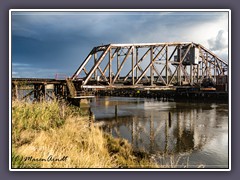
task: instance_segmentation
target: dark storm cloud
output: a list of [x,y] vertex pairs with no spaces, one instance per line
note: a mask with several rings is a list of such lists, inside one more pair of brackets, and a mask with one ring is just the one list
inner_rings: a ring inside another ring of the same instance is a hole
[[[32,73],[36,71],[43,72],[44,68],[46,73],[51,73],[46,69],[53,69],[57,72],[64,72],[69,75],[73,74],[92,48],[101,44],[118,43],[160,42],[172,40],[182,40],[181,33],[187,31],[188,27],[193,27],[201,23],[215,21],[221,16],[221,13],[187,12],[13,12],[12,19],[12,63],[27,64],[32,68]],[[13,69],[15,74],[20,74],[19,70],[14,65]],[[31,71],[30,67],[27,71]],[[22,68],[26,68],[24,65]]]
[[84,37],[89,40],[93,39],[97,42],[102,40],[109,41],[125,41],[134,34],[147,33],[151,32],[150,30],[154,31],[155,28],[159,26],[173,28],[173,27],[186,26],[191,25],[193,26],[200,23],[208,21],[213,21],[219,17],[219,14],[212,13],[210,17],[207,13],[195,14],[190,12],[180,13],[181,12],[175,13],[145,12],[139,13],[135,12],[121,13],[108,12],[102,13],[69,13],[59,13],[58,15],[54,15],[54,13],[34,13],[30,13],[23,15],[13,15],[13,35],[25,36],[46,41],[55,40],[74,41]]

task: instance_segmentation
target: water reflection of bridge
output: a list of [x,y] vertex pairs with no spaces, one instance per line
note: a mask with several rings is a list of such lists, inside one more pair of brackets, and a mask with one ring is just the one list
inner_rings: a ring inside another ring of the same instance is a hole
[[158,111],[150,110],[146,112],[143,116],[139,117],[136,116],[118,117],[112,119],[104,122],[103,129],[108,132],[112,134],[116,137],[121,137],[129,140],[135,149],[144,150],[148,152],[156,152],[166,154],[185,153],[189,153],[194,150],[198,150],[202,148],[207,142],[207,140],[211,138],[210,132],[207,124],[211,123],[215,124],[217,123],[215,118],[206,117],[199,122],[198,123],[198,119],[201,118],[203,109],[195,109],[193,108],[177,110],[177,108],[169,111]]

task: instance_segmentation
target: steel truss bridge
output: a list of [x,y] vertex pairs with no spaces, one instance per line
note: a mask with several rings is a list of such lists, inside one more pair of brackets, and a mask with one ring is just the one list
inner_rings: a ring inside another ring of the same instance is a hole
[[92,93],[96,90],[116,90],[116,92],[126,92],[120,89],[130,90],[134,89],[139,90],[177,90],[177,88],[182,88],[186,89],[194,87],[201,88],[203,83],[210,80],[213,84],[221,80],[222,85],[227,85],[228,65],[225,61],[221,59],[216,55],[201,45],[191,42],[180,42],[176,43],[155,43],[133,44],[111,44],[94,47],[71,78],[61,79],[46,79],[24,78],[12,78],[12,87],[13,97],[18,98],[19,90],[24,86],[31,86],[31,92],[21,98],[23,99],[32,95],[37,100],[44,99],[48,95],[46,89],[49,84],[53,86],[55,96],[69,97],[74,99],[89,98],[95,97]]
[[111,44],[94,47],[77,70],[69,80],[75,82],[79,82],[80,88],[136,88],[147,87],[156,89],[161,88],[181,86],[199,86],[206,78],[216,82],[216,77],[228,74],[228,64],[212,52],[201,45],[191,42],[175,42],[173,43],[152,43],[130,44]]

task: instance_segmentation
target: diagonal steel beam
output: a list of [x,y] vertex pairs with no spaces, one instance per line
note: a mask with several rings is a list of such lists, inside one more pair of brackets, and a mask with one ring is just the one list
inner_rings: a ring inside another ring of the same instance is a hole
[[208,75],[211,79],[211,73],[208,66],[208,60],[206,59],[205,58],[202,52],[202,50],[200,50],[200,53],[202,57],[202,59],[205,65],[205,69],[204,70],[201,78],[200,81],[201,82],[204,78],[203,74],[208,73]]
[[[189,42],[180,42],[176,43],[155,43],[133,44],[115,44],[103,45],[98,47],[94,47],[71,78],[76,79],[81,76],[81,77],[85,75],[85,81],[83,81],[83,85],[87,85],[94,75],[95,79],[98,72],[98,70],[102,80],[113,84],[119,78],[124,66],[125,66],[127,60],[132,52],[132,63],[131,68],[127,71],[127,75],[124,77],[123,81],[127,81],[130,76],[132,76],[133,85],[138,83],[143,80],[144,76],[149,82],[148,73],[150,68],[152,73],[156,73],[158,77],[156,81],[160,80],[167,86],[172,83],[175,77],[177,72],[181,73],[182,71],[185,76],[187,81],[190,76],[190,81],[194,82],[196,77],[198,81],[205,75],[209,76],[209,77],[213,76],[213,68],[214,70],[214,77],[223,74],[228,71],[228,64],[219,58],[213,53],[201,45],[195,43]],[[202,62],[196,69],[193,65],[190,69],[190,75],[188,67],[184,69],[182,62],[185,61],[187,54],[190,50],[191,46],[200,49],[199,56],[199,62]],[[122,54],[124,59],[120,62],[117,57],[117,70],[113,69],[112,68],[114,57],[118,54],[120,49],[124,49],[127,53]],[[187,50],[182,54],[181,52],[180,62],[172,62],[172,59],[177,49],[183,47]],[[146,58],[146,57],[151,51],[151,61],[142,70],[141,64]],[[171,53],[170,57],[168,57],[168,53],[164,52],[164,50],[159,54],[160,47],[166,49],[165,46],[173,46],[172,50],[168,49]],[[141,56],[141,59],[138,58],[138,52],[137,52],[139,48],[143,48],[145,54]],[[94,54],[94,65],[88,69],[89,62],[92,62]],[[169,82],[166,81],[163,74],[165,71],[169,78]],[[102,52],[99,58],[95,56],[96,52],[100,51]],[[160,64],[162,63],[159,68],[155,64],[158,59]],[[201,72],[203,75],[199,77],[200,66],[202,66],[202,70]],[[176,69],[171,69],[169,65],[173,65]],[[109,56],[105,55],[110,51],[111,48],[113,52],[109,53]],[[152,47],[158,47],[153,51]],[[99,66],[104,64],[104,68]],[[109,68],[109,74],[106,74]],[[139,78],[138,72],[141,76]],[[102,63],[104,61],[107,63]],[[154,55],[158,54],[158,56]],[[136,48],[136,55],[135,53]],[[153,81],[153,75],[152,78]]]
[[189,84],[190,82],[191,84],[190,79],[188,72],[186,70],[186,66],[184,67],[182,66],[180,67],[185,77],[186,79],[187,77],[187,81]]
[[[133,70],[134,70],[139,66],[140,62],[142,62],[145,57],[147,56],[150,51],[150,48],[149,48],[140,59],[134,67]],[[128,77],[129,77],[132,72],[132,68],[125,77],[124,80],[125,81],[126,81]],[[138,70],[142,71],[144,70],[140,69]]]
[[107,77],[105,75],[99,65],[97,68],[101,74],[101,76],[105,79],[103,80],[108,81]]
[[179,64],[176,68],[170,80],[169,79],[169,83],[170,85],[177,71],[180,67],[181,65],[182,67],[182,63],[185,58],[191,47],[191,43],[189,46],[188,44],[188,47],[184,55],[180,60]]
[[87,63],[88,63],[92,56],[95,50],[95,49],[94,47],[83,62],[78,69],[71,78],[72,80],[73,78],[73,80],[77,78],[77,77],[81,72],[83,69],[83,67],[84,69]]
[[215,57],[221,62],[226,65],[228,65],[226,62],[218,57],[212,52],[203,46],[199,44],[199,47],[206,52],[214,57]]
[[165,44],[155,57],[149,64],[145,69],[144,71],[136,81],[135,84],[138,84],[139,82],[149,69],[153,64],[154,62],[158,57],[166,46]]
[[218,70],[219,71],[221,72],[218,74],[223,74],[223,70],[222,69],[217,58],[216,59]]
[[[111,60],[112,60],[121,48],[116,48],[112,56],[111,55]],[[104,69],[103,71],[104,75],[109,67],[109,61],[108,63]]]
[[127,54],[126,55],[119,68],[112,82],[114,85],[114,83],[119,75],[126,60],[131,52],[132,52],[133,46],[131,46],[128,50]]
[[92,75],[98,67],[105,57],[106,55],[109,51],[111,47],[111,45],[107,45],[109,46],[104,50],[106,51],[103,51],[103,52],[99,58],[97,62],[92,68],[89,72],[86,78],[83,83],[83,85],[86,85],[88,81],[91,77]]
[[157,81],[156,79],[156,83],[160,78],[162,80],[165,85],[166,85],[166,83],[164,79],[163,79],[161,75],[158,71],[154,64],[152,65],[153,67],[154,72],[155,71],[158,76]]
[[86,67],[84,67],[83,70],[86,75],[88,74],[88,73],[86,69]]
[[[177,49],[177,45],[174,50],[171,54],[168,60],[169,61],[170,61]],[[166,68],[166,64],[165,64],[160,74],[162,74],[165,68]]]
[[[139,72],[140,70],[142,74],[144,72],[141,66],[139,64],[138,66]],[[147,75],[145,73],[144,77],[148,80],[146,81],[149,81],[149,79]]]

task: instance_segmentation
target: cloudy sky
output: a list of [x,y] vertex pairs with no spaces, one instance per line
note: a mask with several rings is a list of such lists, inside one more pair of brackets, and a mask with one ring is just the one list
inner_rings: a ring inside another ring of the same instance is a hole
[[11,20],[12,30],[11,28],[12,48],[11,46],[12,73],[13,77],[31,77],[54,78],[57,73],[63,74],[69,76],[73,75],[74,73],[93,47],[104,44],[117,43],[143,43],[189,41],[201,44],[212,51],[225,61],[228,61],[228,12],[142,12],[118,12],[113,12],[12,12]]

